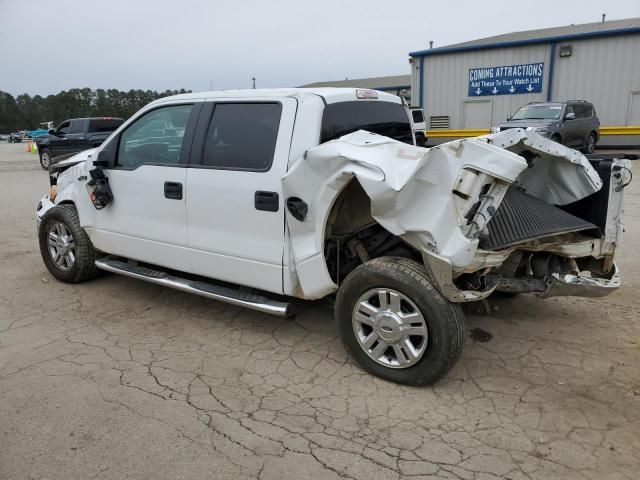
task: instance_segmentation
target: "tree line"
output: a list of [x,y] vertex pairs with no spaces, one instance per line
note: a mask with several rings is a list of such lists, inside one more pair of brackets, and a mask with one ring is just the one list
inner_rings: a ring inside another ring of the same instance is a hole
[[160,92],[149,90],[136,90],[122,91],[115,89],[101,89],[93,90],[89,88],[76,88],[43,97],[38,95],[21,94],[14,98],[11,94],[0,90],[0,133],[6,133],[41,128],[45,128],[40,123],[52,121],[56,126],[65,119],[74,118],[104,116],[118,117],[126,119],[146,104],[159,98],[172,95],[192,92],[184,89]]

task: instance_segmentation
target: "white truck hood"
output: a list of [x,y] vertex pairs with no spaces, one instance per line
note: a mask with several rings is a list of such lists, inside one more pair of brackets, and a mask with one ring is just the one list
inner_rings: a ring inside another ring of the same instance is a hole
[[477,232],[470,234],[468,216],[475,203],[482,202],[473,221],[481,231],[498,207],[509,185],[517,182],[530,193],[550,203],[559,204],[570,203],[593,193],[601,188],[600,178],[583,156],[531,132],[512,130],[482,137],[452,141],[430,149],[409,145],[369,132],[359,131],[311,149],[295,163],[283,179],[284,198],[298,197],[309,205],[307,217],[302,222],[287,214],[294,264],[306,298],[320,298],[336,288],[328,273],[324,260],[325,227],[330,210],[340,191],[355,177],[371,200],[371,214],[378,223],[390,232],[403,238],[420,250],[432,252],[450,262],[453,268],[462,268],[471,263],[478,245]]

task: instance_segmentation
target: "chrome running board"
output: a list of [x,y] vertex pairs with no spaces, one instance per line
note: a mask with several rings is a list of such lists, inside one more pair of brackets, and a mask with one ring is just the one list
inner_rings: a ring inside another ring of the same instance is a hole
[[168,274],[168,273],[126,262],[108,256],[95,260],[95,265],[100,269],[181,291],[190,293],[223,302],[273,315],[286,317],[292,315],[290,303],[273,300],[264,296],[202,281],[190,280]]

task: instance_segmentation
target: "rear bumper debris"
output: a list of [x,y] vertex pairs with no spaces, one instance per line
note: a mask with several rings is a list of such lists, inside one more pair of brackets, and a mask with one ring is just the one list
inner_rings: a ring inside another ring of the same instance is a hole
[[560,274],[554,273],[549,277],[547,289],[539,295],[542,298],[547,298],[555,296],[567,296],[600,297],[609,295],[619,288],[621,284],[619,272],[616,264],[614,262],[610,278],[583,277],[570,274]]

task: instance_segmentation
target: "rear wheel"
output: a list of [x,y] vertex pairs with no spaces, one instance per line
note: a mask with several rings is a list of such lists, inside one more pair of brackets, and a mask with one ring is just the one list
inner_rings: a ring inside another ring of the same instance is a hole
[[582,152],[587,154],[591,154],[594,152],[596,144],[596,137],[595,135],[592,131],[588,136],[586,140],[584,148],[583,147]]
[[51,153],[49,149],[42,149],[40,153],[40,163],[42,168],[46,170],[47,170],[51,163]]
[[75,207],[71,205],[59,205],[46,212],[39,227],[39,243],[42,258],[49,272],[60,281],[71,283],[76,283],[88,280],[97,276],[99,271],[95,265],[95,261],[98,255],[85,231],[80,225],[79,219]]
[[384,379],[408,385],[428,385],[441,378],[456,362],[461,354],[464,342],[465,327],[464,314],[458,305],[448,302],[432,285],[423,266],[412,260],[394,257],[383,257],[369,261],[353,270],[346,278],[341,286],[337,297],[335,311],[340,336],[347,349],[356,362],[369,372]]

